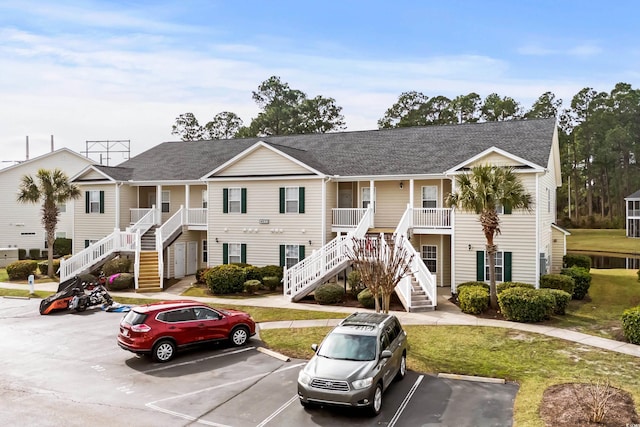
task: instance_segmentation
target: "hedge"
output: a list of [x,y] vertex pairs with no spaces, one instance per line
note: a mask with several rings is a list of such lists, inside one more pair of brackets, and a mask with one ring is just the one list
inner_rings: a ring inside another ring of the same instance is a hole
[[29,252],[29,258],[32,260],[37,260],[42,258],[41,255],[41,250],[36,248],[31,248],[33,249],[29,249],[28,254]]
[[458,299],[461,311],[470,314],[479,314],[487,310],[489,303],[489,290],[482,286],[464,286],[458,295]]
[[262,273],[260,267],[258,267],[251,265],[247,265],[249,266],[244,267],[245,276],[246,280],[257,280],[261,282],[262,280]]
[[334,304],[338,303],[342,301],[345,294],[344,288],[340,285],[336,283],[327,283],[319,286],[314,292],[314,299],[320,304]]
[[271,291],[275,291],[280,284],[280,279],[276,276],[266,276],[262,278],[262,281],[265,287]]
[[572,299],[571,295],[564,291],[557,289],[541,289],[537,292],[546,292],[553,296],[555,303],[553,311],[554,314],[565,315],[566,311],[566,307],[567,307],[570,300]]
[[132,274],[125,272],[121,273],[117,273],[109,276],[107,282],[109,290],[122,290],[126,289],[133,288],[134,284],[134,277]]
[[27,280],[30,275],[35,273],[38,266],[38,262],[34,260],[18,260],[6,266],[6,271],[10,280]]
[[[48,260],[40,262],[38,262],[38,268],[40,272],[41,275],[47,275],[48,273]],[[60,264],[60,259],[54,259],[53,262],[53,274],[55,275],[58,270],[59,270]]]
[[590,272],[586,269],[578,266],[574,266],[570,268],[565,268],[561,270],[561,274],[569,276],[574,279],[574,288],[572,296],[573,299],[582,300],[587,294],[590,287],[591,282],[592,278]]
[[568,254],[563,256],[563,267],[568,268],[575,266],[584,268],[588,270],[591,268],[591,259],[589,256],[585,255],[572,254]]
[[503,316],[508,320],[523,322],[538,322],[549,319],[555,308],[556,302],[554,296],[548,292],[541,292],[535,289],[519,288],[514,288],[506,289],[498,295],[498,302]]
[[262,285],[261,281],[256,279],[249,279],[251,280],[246,280],[243,285],[244,291],[249,294],[253,294],[257,291],[259,290]]
[[365,284],[361,280],[361,276],[360,272],[356,270],[353,270],[348,273],[347,277],[347,281],[349,285],[351,294],[356,298],[363,290],[367,288]]
[[205,278],[205,274],[211,269],[209,268],[200,268],[196,270],[195,278],[197,283],[200,284],[205,284],[206,282]]
[[631,308],[624,311],[621,318],[623,327],[624,334],[626,338],[630,343],[635,344],[640,344],[640,306],[636,306],[638,307]]
[[363,307],[371,309],[375,308],[375,300],[371,292],[368,288],[366,288],[360,292],[357,296],[357,298],[359,302]]
[[275,265],[265,265],[267,266],[260,267],[261,277],[263,278],[269,276],[273,276],[278,277],[278,280],[281,281],[283,277],[283,267]]
[[103,274],[108,277],[118,273],[129,273],[131,265],[131,260],[127,258],[122,258],[118,257],[120,258],[115,258],[108,261],[103,265],[102,270]]
[[561,274],[548,274],[540,276],[540,287],[542,288],[559,289],[563,290],[573,296],[575,286],[575,282],[573,278],[569,276]]
[[72,239],[64,238],[55,238],[54,245],[54,255],[60,256],[64,256],[72,254]]
[[470,281],[468,282],[464,282],[457,285],[456,286],[456,293],[460,295],[461,289],[462,288],[463,288],[467,286],[481,286],[487,289],[488,290],[490,290],[490,286],[488,283],[479,281]]
[[506,289],[515,288],[517,287],[522,288],[535,289],[535,286],[531,284],[527,283],[517,282],[501,282],[496,285],[496,290],[497,294],[499,294]]
[[205,275],[206,283],[213,294],[225,294],[242,292],[244,289],[245,276],[244,269],[238,265],[230,264],[224,264],[211,268]]

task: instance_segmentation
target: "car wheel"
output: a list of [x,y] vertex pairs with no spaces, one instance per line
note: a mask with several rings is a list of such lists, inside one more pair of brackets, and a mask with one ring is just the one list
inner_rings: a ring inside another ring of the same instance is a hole
[[240,346],[244,345],[247,341],[249,337],[249,333],[246,327],[238,327],[233,329],[230,336],[231,343],[235,346]]
[[172,341],[168,340],[162,340],[155,344],[153,348],[152,355],[154,360],[162,363],[167,362],[173,358],[175,354],[176,349],[175,345]]
[[380,413],[382,405],[382,395],[383,393],[382,386],[379,382],[374,390],[370,407],[370,413],[372,416],[376,416]]
[[406,354],[403,353],[402,357],[401,358],[399,369],[396,375],[396,380],[401,380],[405,377],[406,373]]

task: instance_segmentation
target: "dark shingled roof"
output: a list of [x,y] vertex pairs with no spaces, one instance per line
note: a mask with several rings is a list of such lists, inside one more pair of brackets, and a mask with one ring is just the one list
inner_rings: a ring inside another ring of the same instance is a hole
[[165,142],[146,151],[115,167],[99,167],[102,171],[119,180],[150,181],[183,180],[197,180],[259,141],[263,141],[275,148],[325,174],[344,176],[440,174],[493,146],[543,167],[547,167],[555,126],[555,119],[525,120],[439,126],[413,127],[366,131],[263,137],[228,140],[177,142]]
[[626,197],[626,198],[631,199],[640,199],[640,189],[632,194]]

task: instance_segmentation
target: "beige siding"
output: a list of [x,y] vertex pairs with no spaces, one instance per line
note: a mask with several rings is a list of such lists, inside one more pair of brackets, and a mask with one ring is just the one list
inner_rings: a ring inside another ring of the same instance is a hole
[[[208,211],[209,233],[209,266],[222,264],[222,243],[247,243],[247,262],[254,265],[279,264],[279,245],[286,244],[304,245],[307,255],[322,246],[322,231],[321,222],[324,218],[321,211],[322,179],[302,179],[296,180],[217,182],[209,182],[209,207]],[[291,213],[283,214],[279,213],[279,187],[305,186],[305,214]],[[247,214],[233,213],[223,214],[223,188],[238,187],[247,189]],[[261,224],[259,220],[268,221],[268,224]],[[214,242],[217,237],[218,243]]]
[[[84,247],[84,240],[98,240],[110,234],[114,231],[116,221],[115,202],[115,188],[116,184],[93,184],[80,186],[82,193],[81,197],[75,205],[74,241],[73,242],[74,253],[81,251]],[[104,191],[104,213],[85,213],[85,191]]]
[[170,191],[169,212],[162,212],[162,221],[163,223],[173,216],[180,208],[180,206],[185,204],[185,188],[184,184],[179,186],[162,186],[161,189],[162,192],[166,191]]
[[333,218],[332,209],[337,207],[338,183],[330,182],[326,184],[326,211],[325,222],[326,226],[325,235],[325,244],[331,240],[335,237],[331,230],[331,226]]
[[[538,260],[538,254],[536,248],[536,219],[535,210],[530,213],[515,209],[511,215],[500,215],[500,222],[501,234],[496,237],[494,241],[499,251],[512,252],[512,280],[535,284],[538,280],[536,273]],[[455,259],[455,284],[476,280],[476,251],[485,251],[486,242],[479,221],[478,215],[456,210],[455,215],[455,245],[454,249]],[[535,195],[535,174],[519,174],[529,194]]]
[[130,209],[138,207],[137,198],[137,188],[126,185],[122,185],[119,190],[120,194],[120,229],[126,229],[130,224],[131,220],[131,216]]
[[165,278],[175,278],[175,243],[185,243],[185,260],[187,255],[186,250],[188,242],[197,242],[197,268],[204,268],[202,260],[202,240],[206,239],[206,233],[201,231],[188,230],[183,226],[183,232],[167,249],[165,253]]
[[562,231],[552,228],[552,241],[550,258],[551,268],[551,273],[559,273],[563,266],[563,256],[566,255],[566,236]]
[[412,240],[415,248],[419,255],[422,256],[422,246],[425,245],[436,246],[437,248],[436,281],[438,286],[451,286],[451,247],[450,236],[442,235],[415,235]]
[[202,196],[202,191],[208,187],[205,185],[191,185],[189,188],[189,206],[184,205],[189,208],[202,208],[203,197]]
[[498,153],[490,153],[467,165],[470,167],[489,164],[499,166],[518,166],[522,163],[517,162],[510,158],[504,156]]
[[[406,208],[409,201],[409,189],[408,182],[403,182],[403,189],[399,188],[400,179],[396,181],[375,181],[374,183],[376,204],[375,205],[374,226],[377,228],[395,228],[398,224]],[[360,200],[359,206],[362,206],[362,188],[369,188],[370,181],[361,181],[359,184],[359,191],[358,200]]]
[[89,170],[80,177],[81,180],[107,180],[108,178],[104,176],[106,175],[99,173],[98,171],[91,169],[93,170]]
[[264,147],[260,147],[238,161],[216,174],[216,176],[276,175],[283,175],[283,173],[296,174],[308,174],[309,170],[301,166],[280,154]]
[[[32,249],[39,249],[43,250],[46,237],[41,221],[41,204],[17,203],[17,191],[23,176],[28,175],[35,177],[38,170],[42,168],[50,170],[57,168],[63,171],[69,179],[93,162],[88,159],[84,159],[66,150],[58,150],[58,151],[41,156],[11,167],[0,170],[0,211],[2,219],[0,223],[0,248],[9,247],[16,247],[27,250]],[[66,204],[65,209],[60,215],[56,229],[56,233],[64,233],[66,238],[73,238],[73,215],[75,202],[71,201]]]
[[[555,201],[556,195],[555,178],[552,173],[548,172],[539,177],[538,200],[540,201],[537,207],[539,215],[539,252],[545,254],[548,264],[551,264],[552,243],[552,229],[551,224],[555,222]],[[551,265],[547,266],[551,269]]]
[[[414,189],[413,194],[414,202],[413,207],[419,208],[422,207],[422,187],[427,186],[433,186],[437,187],[437,198],[438,208],[442,208],[446,207],[444,203],[445,198],[451,191],[451,182],[449,179],[437,180],[414,180]],[[404,186],[408,185],[405,181]]]

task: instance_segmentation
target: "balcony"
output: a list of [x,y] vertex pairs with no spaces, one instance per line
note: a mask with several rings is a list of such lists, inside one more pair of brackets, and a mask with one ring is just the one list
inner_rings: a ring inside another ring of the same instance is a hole
[[364,216],[367,211],[367,208],[334,208],[332,211],[332,232],[347,232],[356,228]]
[[[192,230],[207,230],[207,208],[190,208],[188,209],[184,209],[184,213],[183,224]],[[135,224],[148,213],[153,209],[151,208],[132,208],[130,211],[130,220],[131,224]]]
[[412,225],[414,233],[423,234],[428,234],[436,230],[440,232],[443,230],[451,230],[451,215],[452,209],[448,208],[412,208]]

